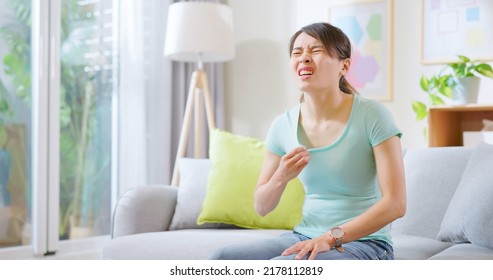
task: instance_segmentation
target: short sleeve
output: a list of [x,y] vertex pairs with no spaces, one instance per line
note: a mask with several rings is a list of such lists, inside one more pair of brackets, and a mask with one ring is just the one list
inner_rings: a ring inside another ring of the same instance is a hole
[[279,156],[283,156],[286,153],[285,148],[282,141],[283,137],[282,138],[283,132],[283,127],[284,125],[282,116],[278,116],[272,123],[267,135],[265,142],[265,146],[267,150]]
[[393,136],[397,136],[401,139],[402,134],[401,130],[397,127],[395,123],[392,115],[386,107],[382,104],[376,101],[371,101],[368,105],[365,116],[366,132],[370,145],[374,147]]

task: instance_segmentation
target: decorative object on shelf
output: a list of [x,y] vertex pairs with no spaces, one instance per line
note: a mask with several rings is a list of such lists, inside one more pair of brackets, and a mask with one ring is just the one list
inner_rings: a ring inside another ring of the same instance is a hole
[[422,39],[421,37],[422,48],[421,58],[423,64],[439,64],[451,62],[455,59],[456,55],[467,50],[474,56],[473,59],[484,60],[489,60],[493,59],[493,34],[490,29],[493,24],[493,1],[488,0],[470,1],[426,0],[421,0],[421,10],[422,18],[421,23]]
[[329,19],[330,23],[342,29],[351,41],[353,49],[351,57],[352,62],[347,78],[350,83],[357,89],[359,93],[366,97],[384,101],[392,101],[392,64],[392,58],[393,48],[392,44],[393,8],[393,0],[360,0],[329,7]]
[[483,137],[483,141],[489,144],[493,145],[493,120],[485,119],[483,119],[483,127],[481,131]]
[[[439,73],[430,77],[422,76],[420,83],[421,88],[428,96],[430,105],[445,105],[447,102],[456,105],[462,105],[470,103],[477,103],[480,79],[479,75],[493,79],[493,70],[490,64],[470,60],[467,56],[458,55],[459,61],[446,64]],[[420,101],[412,101],[412,108],[416,115],[418,121],[427,117],[428,113],[428,105]]]
[[483,122],[483,126],[482,131],[493,131],[493,120],[483,119],[482,122]]
[[195,140],[194,145],[195,157],[199,157],[203,149],[200,139],[202,135],[202,96],[205,102],[206,115],[209,131],[215,128],[215,124],[207,77],[203,67],[203,62],[222,62],[230,60],[234,57],[233,18],[231,8],[224,4],[204,2],[179,2],[169,5],[164,55],[173,60],[188,62],[197,62],[197,68],[192,75],[179,141],[172,181],[172,185],[177,186],[179,182],[178,165],[179,159],[184,157],[191,127],[191,118],[194,114],[194,134]]
[[493,131],[464,131],[463,134],[463,146],[470,147],[474,147],[483,142],[493,145]]

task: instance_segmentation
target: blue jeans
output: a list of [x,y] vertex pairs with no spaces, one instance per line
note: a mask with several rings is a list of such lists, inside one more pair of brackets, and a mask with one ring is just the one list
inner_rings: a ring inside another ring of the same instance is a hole
[[[293,260],[296,255],[280,256],[284,250],[301,241],[309,240],[310,238],[296,232],[292,232],[283,234],[277,238],[261,241],[243,245],[231,245],[215,251],[210,257],[210,259],[235,260],[266,260],[270,259],[277,260]],[[324,252],[319,253],[316,258],[318,260],[341,260],[345,259],[352,260],[394,260],[393,247],[385,241],[377,240],[359,240],[343,244],[344,251],[340,252],[334,249]],[[309,258],[306,255],[304,259]]]

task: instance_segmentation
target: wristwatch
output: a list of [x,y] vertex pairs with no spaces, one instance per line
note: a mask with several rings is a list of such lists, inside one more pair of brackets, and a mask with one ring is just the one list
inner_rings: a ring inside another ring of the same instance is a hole
[[340,227],[334,227],[330,229],[330,234],[335,240],[335,247],[337,251],[342,252],[344,251],[343,247],[342,247],[344,235],[344,230]]

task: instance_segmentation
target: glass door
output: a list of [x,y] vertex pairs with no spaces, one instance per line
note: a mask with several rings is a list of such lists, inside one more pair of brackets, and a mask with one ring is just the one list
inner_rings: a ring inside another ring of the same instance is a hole
[[117,25],[116,9],[118,0],[0,0],[0,143],[0,259],[31,258],[100,246],[100,240],[107,240],[110,232],[112,202],[116,196],[116,169],[117,101],[116,90],[118,83],[116,62],[118,46],[116,41]]
[[112,134],[113,130],[112,107],[113,95],[117,79],[117,69],[114,65],[116,55],[114,13],[112,0],[63,0],[61,8],[60,56],[60,158],[60,199],[59,240],[74,239],[110,234],[112,170]]

